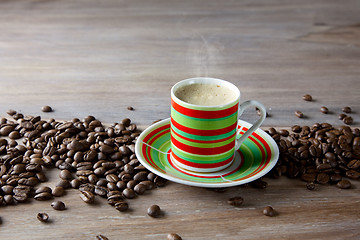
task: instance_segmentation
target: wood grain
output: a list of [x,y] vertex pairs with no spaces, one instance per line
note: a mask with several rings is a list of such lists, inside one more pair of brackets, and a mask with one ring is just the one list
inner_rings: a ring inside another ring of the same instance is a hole
[[[154,120],[168,118],[170,114],[170,87],[178,81],[189,77],[202,76],[218,77],[233,82],[242,90],[242,100],[257,99],[265,104],[271,116],[264,122],[264,127],[300,125],[324,122],[341,125],[337,116],[346,104],[353,108],[354,126],[360,126],[360,74],[359,1],[314,0],[294,1],[272,0],[240,1],[192,0],[176,1],[154,0],[117,1],[113,0],[26,0],[10,1],[0,0],[0,115],[4,116],[7,109],[12,108],[27,114],[65,120],[93,115],[107,123],[119,122],[127,116],[141,126],[149,126]],[[269,187],[264,190],[240,187],[232,188],[223,193],[171,183],[164,188],[154,190],[130,202],[131,211],[119,213],[99,198],[96,205],[87,205],[81,201],[75,189],[62,198],[69,209],[61,212],[52,210],[49,202],[38,202],[1,208],[0,239],[95,239],[95,235],[102,234],[111,239],[166,239],[166,233],[176,232],[186,239],[321,239],[360,239],[360,207],[359,182],[353,181],[354,189],[342,190],[332,186],[320,186],[314,191],[308,191],[302,181],[283,178],[277,180],[269,179]],[[164,217],[155,220],[146,215],[146,209],[152,204],[159,204],[165,213]],[[235,208],[226,204],[227,198],[238,195],[245,199],[243,207]],[[272,219],[262,215],[261,209],[271,204],[280,214]],[[36,220],[36,213],[47,211],[53,222],[44,225]],[[257,119],[255,112],[247,111],[242,119],[253,122]],[[51,187],[57,180],[58,170],[48,172]],[[55,111],[51,113],[41,113],[42,105],[51,105]],[[300,120],[293,115],[295,110],[301,110],[307,117]],[[300,98],[307,93],[313,96],[314,102],[305,102]],[[332,112],[325,116],[319,110],[324,105]],[[134,106],[134,111],[127,110],[127,106]]]

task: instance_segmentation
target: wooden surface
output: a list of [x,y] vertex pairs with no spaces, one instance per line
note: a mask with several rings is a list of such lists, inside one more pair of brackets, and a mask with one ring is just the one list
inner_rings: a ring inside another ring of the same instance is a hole
[[[141,126],[149,126],[154,120],[168,118],[170,113],[170,87],[181,79],[198,76],[218,77],[233,82],[242,90],[242,100],[255,99],[262,101],[270,111],[270,117],[265,120],[264,127],[327,122],[337,125],[342,123],[336,118],[344,105],[353,107],[354,126],[360,126],[360,1],[213,1],[198,0],[178,1],[83,1],[49,0],[9,1],[1,0],[0,8],[0,115],[4,116],[7,109],[12,108],[26,114],[66,120],[93,115],[107,123],[118,122],[127,116]],[[354,180],[354,189],[341,190],[333,186],[320,186],[314,191],[308,191],[302,181],[282,178],[278,180],[269,180],[269,187],[263,190],[239,187],[229,189],[224,193],[170,183],[164,188],[154,190],[130,202],[131,211],[119,213],[99,198],[96,205],[87,205],[81,201],[74,189],[59,199],[65,202],[68,209],[62,212],[52,210],[49,202],[32,202],[28,204],[0,208],[0,239],[95,239],[95,235],[102,234],[111,239],[165,239],[168,232],[176,232],[186,239],[322,239],[360,239],[360,183]],[[146,215],[146,208],[156,203],[166,212],[162,218],[153,219]],[[228,205],[226,199],[238,195],[245,199],[244,205],[238,209]],[[280,213],[277,217],[271,218],[261,215],[261,209],[269,204]],[[47,212],[52,220],[50,224],[42,224],[36,218],[37,212]],[[59,172],[55,169],[48,173],[50,180],[48,185],[54,186]],[[254,112],[246,111],[243,120],[254,122],[257,116]],[[39,110],[44,105],[51,105],[55,111],[46,115]],[[306,93],[312,94],[315,102],[305,102],[300,98]],[[294,110],[301,110],[307,117],[301,120],[294,116]],[[325,104],[332,114],[322,115],[318,109]],[[126,106],[133,106],[135,111],[128,111]]]

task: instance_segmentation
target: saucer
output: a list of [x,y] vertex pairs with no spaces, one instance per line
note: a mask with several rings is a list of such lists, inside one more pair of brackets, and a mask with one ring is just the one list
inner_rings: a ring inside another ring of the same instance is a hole
[[[152,172],[166,179],[179,183],[193,186],[210,188],[229,187],[244,184],[255,180],[263,176],[271,170],[275,165],[279,156],[279,150],[274,140],[266,133],[262,130],[258,129],[244,141],[240,147],[235,153],[235,158],[231,165],[225,169],[221,171],[210,173],[200,173],[188,171],[178,167],[174,163],[170,157],[171,148],[170,135],[170,117],[152,125],[140,134],[135,145],[135,151],[137,158],[141,163],[145,167]],[[238,123],[238,128],[242,134],[253,125],[241,120]]]

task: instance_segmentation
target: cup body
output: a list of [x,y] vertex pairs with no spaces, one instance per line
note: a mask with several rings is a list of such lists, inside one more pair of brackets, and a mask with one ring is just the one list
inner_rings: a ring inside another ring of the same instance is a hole
[[[231,165],[234,157],[235,150],[236,134],[240,96],[240,90],[234,85],[226,81],[220,79],[200,77],[183,80],[174,85],[171,90],[171,160],[179,167],[186,170],[196,172],[214,172],[222,170]],[[177,90],[185,85],[196,84],[216,84],[224,87],[235,93],[234,99],[222,105],[210,106],[195,105],[180,100],[175,94]]]

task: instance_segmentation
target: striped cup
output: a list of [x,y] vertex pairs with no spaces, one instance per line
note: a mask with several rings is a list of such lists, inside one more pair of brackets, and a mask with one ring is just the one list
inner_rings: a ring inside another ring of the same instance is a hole
[[[231,165],[235,152],[246,138],[259,128],[266,116],[266,111],[264,106],[259,102],[252,100],[239,104],[240,98],[240,91],[236,86],[229,82],[220,79],[201,77],[183,80],[177,83],[171,88],[171,160],[179,167],[186,170],[203,173],[220,171]],[[233,93],[234,98],[223,105],[210,106],[196,105],[186,102],[178,98],[176,94],[178,89],[190,84],[214,84],[224,87]],[[251,106],[256,107],[261,111],[260,119],[247,131],[240,138],[237,129],[238,119],[244,110]]]

